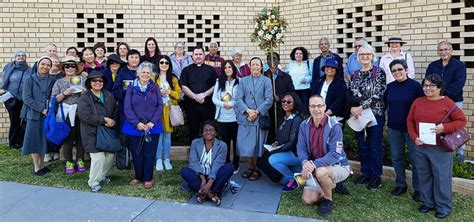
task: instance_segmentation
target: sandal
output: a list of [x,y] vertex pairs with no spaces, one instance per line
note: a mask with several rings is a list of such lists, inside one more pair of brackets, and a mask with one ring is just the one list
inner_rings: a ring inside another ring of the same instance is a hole
[[261,172],[258,170],[254,170],[251,174],[249,178],[247,178],[251,181],[254,181],[259,179],[261,176]]
[[221,204],[221,198],[218,194],[214,194],[211,199],[214,203],[216,206],[217,207],[219,207]]
[[243,178],[247,178],[251,177],[252,173],[253,175],[254,169],[248,169],[248,170],[242,173],[241,176]]
[[196,197],[196,201],[200,204],[202,204],[206,198],[206,194],[202,193],[198,193]]

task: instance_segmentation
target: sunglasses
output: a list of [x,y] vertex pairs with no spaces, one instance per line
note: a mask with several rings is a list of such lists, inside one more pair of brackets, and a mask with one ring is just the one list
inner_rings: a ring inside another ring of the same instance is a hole
[[363,45],[355,45],[354,48],[359,48]]
[[164,64],[169,65],[169,62],[165,61],[160,61],[159,64],[164,65]]
[[66,69],[73,68],[77,68],[77,65],[75,64],[65,64],[64,67]]
[[392,69],[391,72],[393,73],[397,72],[400,72],[404,70],[403,68],[400,68],[396,69]]
[[289,100],[281,100],[281,103],[284,104],[290,104],[294,102],[290,100]]
[[97,83],[101,83],[105,82],[101,79],[94,79],[92,80],[90,81],[92,82]]

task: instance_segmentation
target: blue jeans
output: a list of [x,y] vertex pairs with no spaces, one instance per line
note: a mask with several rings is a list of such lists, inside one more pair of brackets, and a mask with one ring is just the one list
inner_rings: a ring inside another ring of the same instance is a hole
[[285,185],[291,180],[293,180],[294,176],[294,173],[301,172],[302,169],[300,160],[298,159],[292,151],[286,151],[288,152],[284,152],[276,153],[271,155],[268,160],[271,166],[281,173],[283,176],[279,182]]
[[[156,159],[159,159],[164,160],[169,159],[169,155],[171,146],[171,132],[165,132],[161,133],[159,138],[158,143],[156,154]],[[162,155],[164,149],[164,159]]]
[[383,163],[383,150],[382,143],[383,131],[383,127],[385,123],[385,119],[383,115],[381,116],[375,115],[378,125],[366,128],[364,134],[364,131],[356,132],[356,138],[358,146],[361,166],[361,171],[363,176],[367,178],[374,179],[379,179],[382,173]]
[[[463,156],[464,151],[465,149],[465,145],[462,145],[456,152],[458,156]],[[455,102],[455,103],[462,111],[463,107],[463,102]]]
[[419,191],[419,186],[414,149],[415,144],[414,143],[409,136],[407,132],[402,131],[390,128],[388,128],[388,139],[389,139],[392,164],[396,173],[396,186],[407,187],[405,171],[406,167],[405,160],[405,144],[407,145],[409,158],[412,166],[412,184],[415,191]]
[[452,200],[452,186],[453,162],[454,152],[444,152],[440,146],[432,147],[415,146],[415,151],[417,170],[420,186],[420,199],[425,206],[432,208],[436,208],[437,211],[443,213],[450,213],[453,207]]

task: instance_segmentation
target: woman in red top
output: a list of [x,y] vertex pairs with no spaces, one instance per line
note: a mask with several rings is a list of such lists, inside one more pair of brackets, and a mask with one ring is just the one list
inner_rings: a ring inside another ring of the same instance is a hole
[[[452,112],[446,122],[440,123],[443,118],[455,104],[451,99],[444,95],[445,85],[442,79],[439,75],[435,74],[425,77],[422,82],[423,89],[425,96],[415,100],[411,107],[407,120],[407,126],[409,135],[416,145],[415,150],[416,166],[419,179],[421,199],[423,205],[419,208],[419,212],[426,213],[432,210],[436,210],[435,216],[440,219],[447,217],[452,212],[452,182],[453,152],[445,152],[441,146],[440,139],[440,135],[452,133],[466,126],[467,120],[463,112],[458,108]],[[419,128],[419,123],[433,123],[437,125],[432,129],[436,134],[436,145],[429,145],[420,139]]]

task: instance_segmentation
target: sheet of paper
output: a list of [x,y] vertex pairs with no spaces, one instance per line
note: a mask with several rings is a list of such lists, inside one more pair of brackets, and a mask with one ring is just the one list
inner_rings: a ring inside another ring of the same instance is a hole
[[276,150],[282,147],[284,145],[280,145],[275,147],[269,144],[264,144],[264,148],[270,152],[274,150]]
[[434,123],[426,123],[420,122],[419,125],[419,138],[426,144],[432,145],[436,145],[436,134],[433,129],[435,128],[436,124]]

